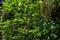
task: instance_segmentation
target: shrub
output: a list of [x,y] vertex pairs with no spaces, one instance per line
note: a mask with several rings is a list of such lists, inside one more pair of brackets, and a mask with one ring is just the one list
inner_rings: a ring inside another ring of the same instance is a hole
[[[1,19],[1,23],[0,21],[1,27],[0,28],[1,28],[3,35],[2,33],[3,39],[4,40],[51,40],[52,38],[52,40],[57,38],[58,37],[57,33],[56,33],[58,25],[57,27],[54,22],[53,20],[52,22],[50,18],[50,20],[46,19],[49,21],[45,21],[44,17],[43,17],[42,13],[44,14],[46,12],[41,12],[43,11],[42,10],[47,11],[42,8],[41,10],[41,7],[43,5],[44,1],[36,0],[8,0],[10,1],[6,0],[5,1],[5,3],[4,1],[2,6],[3,8],[1,11],[1,17],[0,15]],[[48,7],[50,5],[49,3]],[[47,2],[48,2],[48,1],[47,0]],[[49,0],[49,2],[50,2],[50,1]],[[52,1],[52,3],[53,3],[53,2]],[[51,3],[51,5],[52,5],[52,4]],[[47,5],[46,6],[47,8]]]

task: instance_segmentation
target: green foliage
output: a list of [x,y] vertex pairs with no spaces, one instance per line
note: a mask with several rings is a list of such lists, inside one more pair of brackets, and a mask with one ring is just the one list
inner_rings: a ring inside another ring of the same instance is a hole
[[[43,2],[43,1],[39,1],[39,0],[10,0],[8,1],[8,0],[5,0],[5,2],[4,1],[2,6],[3,8],[0,13],[1,14],[0,19],[1,21],[0,21],[0,24],[1,24],[0,29],[2,30],[2,33],[4,33],[2,35],[3,36],[3,40],[51,40],[51,39],[53,40],[56,39],[58,36],[56,32],[58,28],[58,26],[57,25],[55,25],[55,23],[52,21],[51,20],[48,22],[46,22],[42,16],[41,10],[40,7],[42,3],[41,2]],[[41,4],[40,3],[41,3]]]

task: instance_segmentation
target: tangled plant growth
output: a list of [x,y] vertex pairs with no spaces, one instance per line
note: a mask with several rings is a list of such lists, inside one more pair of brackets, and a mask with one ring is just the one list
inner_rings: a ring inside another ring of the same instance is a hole
[[[51,0],[53,1],[49,0],[51,1],[47,0],[46,1],[38,0],[8,0],[10,1],[6,0],[5,1],[5,3],[4,1],[2,6],[3,8],[0,12],[1,15],[0,18],[1,21],[0,22],[1,26],[0,24],[0,28],[2,32],[3,40],[53,40],[58,38],[58,31],[57,33],[55,32],[59,30],[58,29],[57,27],[59,27],[55,25],[54,21],[51,21],[51,18],[50,19],[51,15],[51,10],[55,7],[51,6],[56,4],[53,3],[56,1]],[[47,16],[49,17],[44,17]],[[48,20],[49,18],[50,20]],[[46,21],[47,20],[49,21]]]

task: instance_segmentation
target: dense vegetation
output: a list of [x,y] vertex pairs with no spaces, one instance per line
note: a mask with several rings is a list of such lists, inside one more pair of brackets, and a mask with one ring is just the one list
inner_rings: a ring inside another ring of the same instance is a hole
[[60,40],[60,35],[59,31],[60,33],[59,21],[58,21],[60,17],[59,18],[59,14],[60,8],[59,10],[60,6],[60,2],[59,4],[60,1],[58,0],[59,1],[51,0],[6,0],[4,1],[2,6],[0,6],[0,32],[2,32],[2,36],[3,40]]

